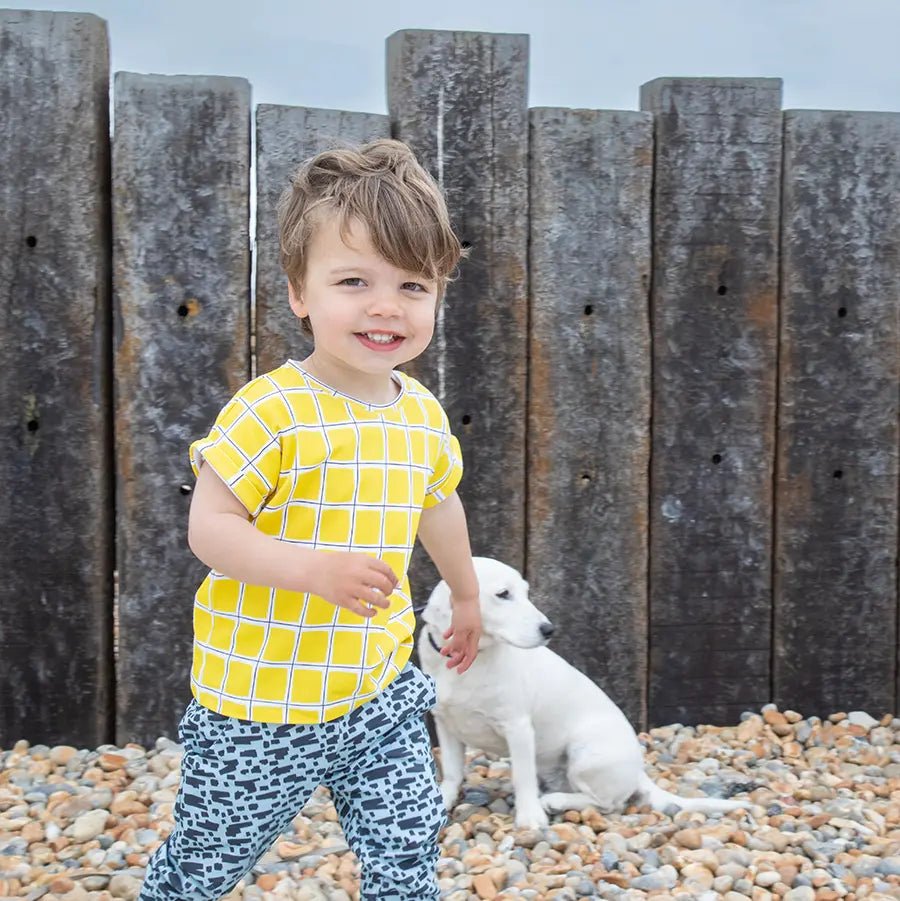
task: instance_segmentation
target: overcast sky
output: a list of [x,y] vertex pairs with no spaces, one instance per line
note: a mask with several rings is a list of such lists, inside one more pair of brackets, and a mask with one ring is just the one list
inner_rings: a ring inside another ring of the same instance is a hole
[[530,105],[637,110],[639,85],[659,76],[772,76],[784,79],[784,107],[900,111],[900,0],[529,0],[161,0],[85,0],[79,3],[11,2],[6,7],[94,12],[108,21],[113,69],[147,73],[236,75],[251,81],[254,103],[273,103],[385,113],[384,40],[396,30],[420,28],[527,33],[530,37]]

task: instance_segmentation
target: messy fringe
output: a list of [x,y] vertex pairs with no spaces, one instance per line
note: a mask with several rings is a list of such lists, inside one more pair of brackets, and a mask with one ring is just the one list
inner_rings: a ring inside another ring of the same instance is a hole
[[338,214],[341,236],[346,239],[353,220],[359,220],[367,227],[373,247],[388,262],[403,270],[437,282],[439,299],[465,252],[451,226],[444,198],[435,182],[419,163],[408,146],[400,141],[383,139],[359,146],[326,150],[302,163],[294,173],[277,206],[282,265],[295,291],[300,289],[305,269],[308,246],[317,223],[323,214]]

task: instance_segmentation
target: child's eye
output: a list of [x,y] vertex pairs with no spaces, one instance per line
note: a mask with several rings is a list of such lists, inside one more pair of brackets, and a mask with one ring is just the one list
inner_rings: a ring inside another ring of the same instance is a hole
[[415,292],[426,292],[427,294],[428,289],[420,283],[416,282],[407,282],[403,284],[403,289]]
[[364,285],[363,279],[356,277],[349,277],[341,280],[338,284],[343,285],[347,285],[353,287],[361,286]]

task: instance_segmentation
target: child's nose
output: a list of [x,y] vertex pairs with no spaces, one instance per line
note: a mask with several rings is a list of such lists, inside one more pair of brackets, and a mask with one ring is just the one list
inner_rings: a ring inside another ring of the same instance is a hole
[[398,298],[394,292],[387,290],[382,290],[373,294],[367,312],[371,315],[378,315],[384,317],[396,316],[401,312],[401,308]]

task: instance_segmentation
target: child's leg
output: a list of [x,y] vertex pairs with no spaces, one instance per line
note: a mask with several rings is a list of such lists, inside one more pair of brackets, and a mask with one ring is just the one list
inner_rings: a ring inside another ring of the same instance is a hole
[[447,817],[436,778],[430,738],[422,715],[435,704],[433,680],[410,665],[380,696],[349,715],[344,738],[345,764],[326,778],[347,839],[362,864],[361,901],[431,901],[440,897],[436,878],[437,836]]
[[180,725],[181,740],[185,747],[173,832],[151,859],[138,901],[212,901],[228,893],[296,816],[318,784],[334,753],[326,737],[327,727],[282,725],[245,721],[221,716],[192,701]]

